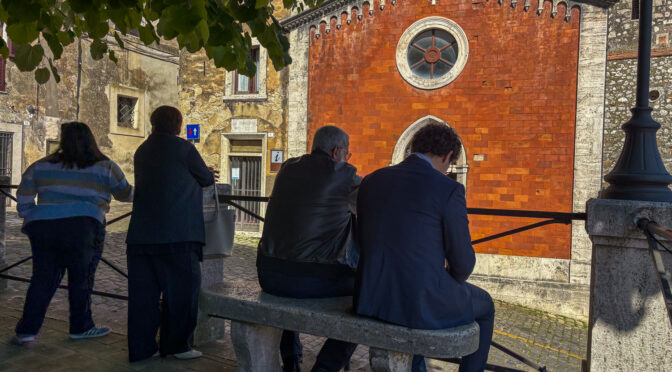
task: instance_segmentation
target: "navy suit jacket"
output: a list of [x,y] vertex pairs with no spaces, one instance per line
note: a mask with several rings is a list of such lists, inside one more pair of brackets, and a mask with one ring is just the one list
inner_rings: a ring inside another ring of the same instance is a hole
[[202,187],[211,185],[215,182],[213,174],[209,170],[193,144],[177,136],[160,133],[153,133],[139,147],[134,156],[135,190],[132,214],[126,242],[133,245],[190,242],[205,243]]
[[469,323],[474,321],[471,297],[466,281],[475,266],[475,257],[468,226],[464,186],[435,170],[427,161],[412,154],[400,164],[378,170],[364,178],[360,188],[357,205],[358,217],[358,233],[361,252],[355,294],[355,310],[359,314],[416,329],[441,329]]

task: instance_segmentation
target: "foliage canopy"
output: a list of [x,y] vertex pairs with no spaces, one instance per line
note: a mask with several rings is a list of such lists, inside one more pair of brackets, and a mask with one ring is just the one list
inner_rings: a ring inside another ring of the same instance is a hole
[[[56,81],[61,81],[53,62],[61,58],[64,48],[80,37],[91,39],[90,54],[96,61],[107,55],[112,61],[116,62],[115,52],[108,47],[108,42],[113,40],[123,49],[124,45],[121,36],[135,30],[140,40],[146,45],[176,39],[179,46],[192,54],[203,49],[216,66],[231,70],[238,69],[241,73],[252,76],[257,68],[251,58],[252,37],[256,37],[261,45],[266,48],[275,68],[279,69],[291,63],[288,40],[274,14],[274,7],[270,0],[0,0],[0,21],[6,25],[6,34],[16,48],[14,61],[21,71],[34,71],[36,80],[43,84],[53,75]],[[304,6],[315,7],[323,0],[281,0],[285,9],[302,11]],[[0,37],[0,54],[4,59],[9,56],[8,41]],[[49,47],[51,53],[45,53],[43,46]]]

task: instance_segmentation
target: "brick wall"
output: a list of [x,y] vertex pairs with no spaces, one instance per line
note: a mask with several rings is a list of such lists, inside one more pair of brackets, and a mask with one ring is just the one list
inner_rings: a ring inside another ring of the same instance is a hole
[[[542,15],[493,1],[438,0],[436,6],[425,0],[405,0],[369,16],[366,4],[361,21],[354,17],[350,26],[344,21],[341,30],[332,27],[329,35],[322,31],[319,39],[311,37],[308,116],[310,137],[322,125],[333,124],[345,129],[351,136],[352,162],[363,175],[389,165],[396,142],[405,129],[415,121],[427,115],[433,115],[451,124],[463,139],[470,168],[467,180],[467,203],[469,207],[538,210],[571,212],[579,23],[579,10],[574,8],[570,22],[564,22],[565,9],[561,6],[555,19],[550,17],[550,2]],[[395,55],[397,42],[406,28],[416,21],[428,16],[444,16],[458,23],[467,34],[470,44],[470,54],[465,68],[454,82],[438,90],[425,91],[414,88],[403,80],[396,68]],[[539,257],[570,258],[571,231],[568,226],[554,225],[475,246],[477,252]],[[470,216],[473,239],[531,223],[535,220]],[[474,162],[474,154],[486,154],[484,161]]]

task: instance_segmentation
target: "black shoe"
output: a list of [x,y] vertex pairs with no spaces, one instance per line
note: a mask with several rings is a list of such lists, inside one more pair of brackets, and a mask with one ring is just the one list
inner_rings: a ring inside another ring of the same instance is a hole
[[296,358],[289,358],[285,360],[283,360],[283,372],[300,372],[300,359]]

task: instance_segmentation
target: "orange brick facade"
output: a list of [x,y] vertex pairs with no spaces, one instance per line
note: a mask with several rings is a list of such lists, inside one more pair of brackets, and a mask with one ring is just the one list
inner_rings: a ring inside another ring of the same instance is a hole
[[[309,139],[317,128],[324,125],[338,125],[351,135],[352,162],[362,176],[390,164],[395,144],[406,128],[421,117],[433,115],[449,123],[462,138],[470,167],[466,185],[468,207],[534,210],[571,212],[572,199],[579,26],[580,12],[574,8],[570,22],[564,22],[565,9],[561,6],[555,19],[550,17],[550,2],[541,17],[533,11],[538,6],[534,0],[528,13],[520,5],[516,8],[493,1],[437,0],[435,6],[428,0],[402,0],[370,16],[365,4],[361,21],[353,16],[351,24],[338,29],[333,24],[329,35],[322,31],[319,39],[311,36],[308,109]],[[403,80],[396,67],[395,56],[397,43],[404,30],[416,21],[429,16],[441,16],[456,21],[468,35],[470,51],[466,67],[455,81],[440,89],[425,91],[413,87]],[[570,258],[571,231],[569,226],[553,225],[474,246],[477,252],[537,257]],[[470,216],[472,236],[475,239],[538,221],[514,218]],[[474,154],[485,154],[484,161],[474,161]]]

